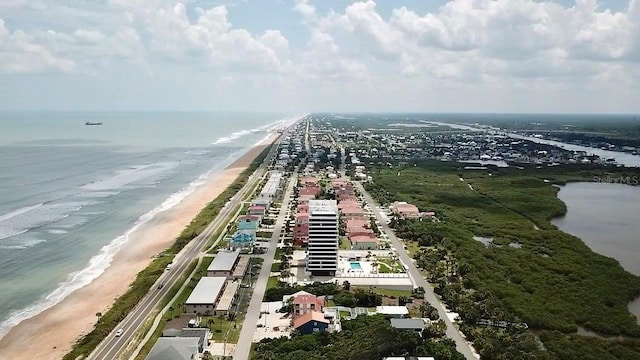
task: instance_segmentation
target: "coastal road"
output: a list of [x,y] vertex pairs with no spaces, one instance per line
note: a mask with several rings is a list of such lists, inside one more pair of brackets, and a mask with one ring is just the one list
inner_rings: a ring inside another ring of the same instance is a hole
[[297,179],[297,171],[293,172],[289,181],[275,226],[274,232],[271,239],[269,248],[265,256],[265,260],[262,266],[245,318],[233,358],[235,360],[248,360],[250,355],[251,346],[253,341],[260,315],[261,307],[269,277],[273,263],[278,241],[287,217],[287,211]]
[[365,199],[365,200],[375,215],[380,224],[381,229],[385,232],[395,248],[401,260],[405,265],[410,276],[413,280],[415,285],[425,289],[425,293],[424,298],[437,309],[440,317],[445,323],[447,327],[446,331],[446,335],[456,343],[456,347],[459,352],[464,355],[466,359],[479,359],[479,356],[465,339],[461,333],[447,316],[444,304],[437,298],[430,284],[424,278],[417,268],[412,259],[404,248],[404,244],[396,237],[393,231],[382,216],[374,200],[364,188],[361,183],[353,181],[354,183]]
[[[153,310],[160,305],[161,301],[175,285],[180,285],[180,279],[187,274],[190,263],[196,259],[206,246],[209,239],[218,228],[227,225],[226,218],[235,212],[236,206],[242,202],[247,194],[259,181],[273,159],[277,151],[278,146],[273,146],[270,152],[261,165],[254,173],[242,189],[236,193],[216,217],[201,234],[188,243],[174,259],[172,269],[165,272],[142,299],[125,318],[99,345],[88,358],[92,360],[109,360],[118,359],[122,352],[133,338],[136,332],[144,323]],[[115,337],[115,332],[120,329],[124,330],[120,337]],[[277,145],[281,140],[282,136],[273,143]],[[157,288],[159,284],[164,284],[161,290]]]

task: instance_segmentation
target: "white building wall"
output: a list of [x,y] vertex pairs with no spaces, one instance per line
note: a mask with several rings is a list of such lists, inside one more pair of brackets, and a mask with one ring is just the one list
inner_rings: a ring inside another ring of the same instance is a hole
[[339,227],[337,202],[333,200],[309,200],[309,230],[307,270],[313,274],[334,274],[337,270],[338,264],[339,232],[338,227]]

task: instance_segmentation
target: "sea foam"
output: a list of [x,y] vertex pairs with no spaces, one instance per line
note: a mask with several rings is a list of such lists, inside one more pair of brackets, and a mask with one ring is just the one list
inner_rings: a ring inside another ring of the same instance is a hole
[[99,254],[92,257],[85,268],[68,275],[67,279],[59,284],[57,288],[40,300],[20,310],[12,312],[6,320],[0,324],[0,339],[8,333],[10,329],[23,321],[39,314],[57,304],[73,292],[87,285],[103,273],[110,265],[116,253],[126,245],[132,234],[159,214],[172,208],[179,204],[188,196],[205,183],[211,175],[220,169],[216,168],[201,175],[181,190],[171,195],[161,204],[138,218],[134,225],[122,235],[115,238],[108,244],[101,248]]

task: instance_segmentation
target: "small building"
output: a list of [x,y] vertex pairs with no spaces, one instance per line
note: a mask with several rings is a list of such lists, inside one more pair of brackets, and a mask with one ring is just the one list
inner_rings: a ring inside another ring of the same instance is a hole
[[391,211],[396,215],[400,217],[409,218],[418,218],[420,215],[419,209],[414,205],[410,204],[406,202],[394,202],[391,206]]
[[260,221],[261,218],[258,216],[250,215],[238,216],[237,227],[239,231],[256,231],[259,225]]
[[249,260],[250,260],[248,256],[240,256],[235,267],[231,276],[233,280],[242,280],[247,275],[249,268]]
[[261,206],[265,208],[266,210],[271,204],[271,200],[269,199],[257,198],[251,201],[251,206]]
[[306,244],[308,240],[309,232],[309,213],[296,213],[296,218],[293,233],[294,231],[294,237],[293,241],[295,246],[302,246]]
[[293,311],[292,318],[295,319],[298,317],[314,311],[323,312],[326,303],[326,299],[323,295],[319,297],[309,293],[303,292],[299,292],[293,295]]
[[409,313],[409,312],[406,306],[377,306],[376,309],[376,313],[381,314],[387,317],[394,318],[404,318],[408,317]]
[[234,250],[223,250],[218,252],[213,260],[207,269],[207,276],[212,277],[231,277],[234,269],[237,263],[240,253],[240,249]]
[[199,352],[202,353],[204,349],[209,347],[210,342],[209,341],[211,334],[209,328],[195,327],[187,327],[181,329],[169,328],[165,328],[162,332],[162,337],[170,337],[193,338],[199,338]]
[[421,336],[424,329],[427,325],[423,319],[419,319],[409,318],[405,319],[401,318],[390,318],[391,326],[397,329],[414,333]]
[[235,304],[237,299],[237,291],[239,287],[239,282],[235,281],[231,281],[226,283],[227,284],[223,293],[218,302],[214,311],[214,315],[227,315]]
[[248,210],[248,215],[260,216],[262,217],[266,215],[266,207],[261,205],[252,205],[254,206],[250,206]]
[[209,315],[214,314],[214,309],[220,298],[225,285],[226,279],[225,277],[202,277],[184,304],[185,306],[185,312],[188,314],[198,314]]
[[294,324],[293,327],[303,335],[307,334],[311,334],[315,332],[327,331],[330,321],[324,318],[323,312],[312,311],[301,316],[294,320]]
[[245,230],[241,230],[236,232],[232,237],[230,244],[230,247],[234,249],[248,248],[252,246],[255,240],[255,232]]
[[145,360],[199,360],[199,343],[200,339],[197,337],[160,337],[155,344],[147,356]]
[[380,241],[375,237],[359,235],[359,236],[348,237],[351,243],[352,250],[375,250],[379,248]]

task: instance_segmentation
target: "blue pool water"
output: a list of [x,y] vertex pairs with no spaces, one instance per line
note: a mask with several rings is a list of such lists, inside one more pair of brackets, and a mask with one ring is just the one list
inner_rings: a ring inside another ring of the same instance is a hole
[[350,263],[351,269],[357,270],[361,270],[362,269],[360,263],[358,262],[352,262]]

